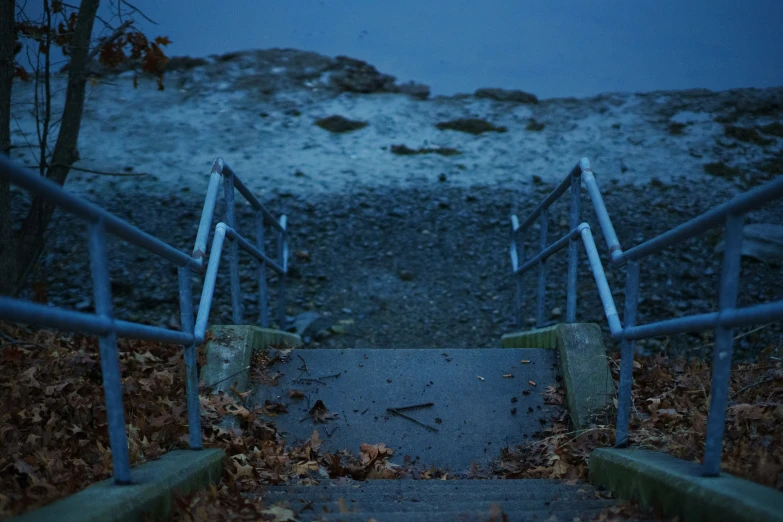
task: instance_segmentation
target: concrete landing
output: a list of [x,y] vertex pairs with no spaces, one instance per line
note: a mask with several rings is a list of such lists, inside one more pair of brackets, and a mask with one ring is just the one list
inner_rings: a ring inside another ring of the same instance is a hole
[[[257,386],[252,396],[252,404],[262,406],[266,400],[285,402],[289,411],[272,419],[290,443],[306,440],[316,428],[324,442],[323,451],[349,450],[357,455],[362,443],[384,443],[396,451],[391,461],[402,465],[405,454],[425,467],[432,465],[458,472],[468,471],[473,461],[485,466],[498,456],[502,447],[524,442],[545,428],[555,409],[544,404],[543,395],[545,388],[555,382],[555,355],[552,350],[538,349],[410,349],[294,350],[287,362],[276,364],[269,368],[269,374],[282,373],[275,386]],[[316,424],[307,412],[318,400],[339,418]],[[433,407],[402,411],[407,415],[437,430],[429,430],[409,420],[387,412],[386,408],[397,408],[431,402]],[[290,399],[288,393],[291,389],[303,392],[307,399]]]

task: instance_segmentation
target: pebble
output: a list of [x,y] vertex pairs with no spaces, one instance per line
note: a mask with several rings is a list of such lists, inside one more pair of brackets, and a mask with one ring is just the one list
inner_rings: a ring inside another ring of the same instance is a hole
[[[328,348],[409,346],[458,347],[495,346],[502,334],[519,329],[513,322],[513,282],[508,273],[508,216],[513,205],[520,219],[542,200],[538,191],[508,190],[486,187],[458,188],[450,185],[435,185],[409,189],[354,189],[349,193],[263,201],[274,214],[284,211],[289,216],[291,253],[300,250],[313,254],[310,262],[297,265],[302,279],[287,278],[289,315],[312,311],[350,314],[357,319],[349,335],[333,336],[322,325],[307,335]],[[641,262],[640,316],[647,322],[714,310],[718,279],[704,276],[720,273],[721,256],[714,251],[714,243],[698,238],[690,241],[681,249],[668,249]],[[170,318],[180,318],[176,269],[149,253],[111,238],[110,268],[114,301],[119,319],[166,325]],[[687,216],[694,216],[727,199],[728,194],[708,184],[700,188],[699,198],[674,190],[658,195],[659,188],[648,185],[638,188],[619,185],[604,199],[625,250],[682,222],[686,218],[679,212],[657,212],[654,217],[644,215],[645,201],[664,198],[670,209],[687,208]],[[193,218],[186,217],[188,209],[199,215],[204,194],[176,192],[139,198],[131,193],[95,194],[96,203],[184,251],[191,249],[195,234]],[[52,237],[33,280],[47,281],[50,303],[83,310],[92,306],[88,256],[75,253],[73,246],[84,233],[83,222],[65,217]],[[759,263],[743,263],[740,302],[751,304],[765,297],[783,295],[778,269]],[[564,250],[547,261],[547,307],[553,318],[563,319],[567,257]],[[580,269],[577,320],[605,322],[584,250],[580,250]],[[251,322],[258,317],[255,264],[249,256],[240,256],[245,321]],[[591,223],[613,293],[620,296],[625,283],[624,269],[610,265],[600,229],[585,207],[582,219]],[[231,320],[227,265],[222,265],[212,305],[212,323]],[[523,277],[525,305],[522,311],[526,327],[535,325],[537,270]],[[781,208],[754,211],[754,219],[764,222],[783,222]],[[277,287],[272,276],[268,279],[270,316],[274,324],[277,313]],[[568,222],[568,204],[563,204],[550,211],[551,223]],[[668,352],[689,348],[688,336],[671,336]],[[538,252],[536,232],[527,233],[528,257]],[[199,301],[203,274],[194,274],[194,302]],[[758,333],[779,338],[781,328],[773,326]],[[266,252],[277,252],[273,234],[268,233]],[[371,220],[394,225],[382,231]],[[760,342],[754,335],[748,353]],[[552,188],[545,182],[541,192],[548,193]],[[223,219],[219,207],[215,219]],[[239,212],[239,229],[244,226]],[[615,303],[622,310],[622,298]]]

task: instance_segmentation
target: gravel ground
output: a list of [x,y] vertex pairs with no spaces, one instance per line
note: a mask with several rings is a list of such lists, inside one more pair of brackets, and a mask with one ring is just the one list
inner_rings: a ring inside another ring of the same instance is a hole
[[[498,347],[500,335],[515,329],[511,319],[513,291],[508,250],[510,212],[526,215],[552,187],[540,184],[525,194],[491,187],[457,188],[434,179],[414,189],[357,188],[349,193],[304,198],[279,196],[267,202],[273,213],[286,212],[291,228],[292,272],[289,283],[288,314],[293,317],[309,310],[322,315],[306,332],[308,344],[328,348],[375,347]],[[715,310],[721,259],[714,247],[721,235],[713,232],[642,263],[640,323]],[[731,197],[737,190],[727,185],[692,186],[683,179],[677,185],[607,186],[602,188],[620,240],[626,248],[666,230]],[[111,241],[111,270],[116,312],[120,318],[177,328],[179,318],[176,270],[142,250],[119,241]],[[85,311],[92,308],[84,226],[64,215],[32,280],[45,282],[50,303]],[[151,197],[120,193],[93,198],[111,211],[187,252],[195,237],[203,196],[188,191]],[[747,259],[743,262],[740,305],[769,301],[783,297],[783,282],[778,264],[766,264]],[[606,325],[584,252],[580,252],[579,319]],[[547,309],[551,322],[564,319],[566,251],[551,259]],[[705,356],[710,354],[711,335],[682,335],[642,343],[643,348]],[[737,355],[743,358],[769,343],[781,344],[781,329],[778,324],[742,338]],[[245,256],[242,270],[245,316],[250,323],[257,315],[253,266]],[[228,276],[222,270],[211,322],[230,323]],[[623,304],[624,269],[609,266],[604,255],[604,265],[620,311]],[[553,208],[549,234],[559,237],[566,230],[567,200]],[[752,213],[750,222],[783,222],[781,204]],[[528,326],[535,312],[536,273],[525,276]],[[607,250],[592,210],[584,205],[583,219],[591,224],[602,255]],[[245,207],[239,214],[239,230],[251,230],[250,214]],[[528,234],[528,253],[536,251],[537,230]],[[194,294],[200,292],[200,276],[194,276]]]

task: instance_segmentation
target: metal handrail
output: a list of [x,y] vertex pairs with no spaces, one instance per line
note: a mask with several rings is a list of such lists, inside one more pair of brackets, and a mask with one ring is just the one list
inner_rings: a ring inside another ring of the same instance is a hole
[[[243,319],[239,272],[238,251],[239,247],[251,254],[257,261],[259,292],[259,324],[265,328],[269,326],[268,302],[266,280],[266,268],[271,267],[278,275],[278,326],[283,331],[286,325],[285,299],[286,295],[285,277],[288,270],[288,234],[286,226],[287,218],[283,214],[278,220],[266,209],[222,158],[217,158],[213,164],[206,196],[193,250],[193,258],[202,261],[207,251],[207,243],[220,186],[222,181],[226,215],[225,222],[216,225],[209,265],[212,266],[213,255],[216,259],[212,273],[208,268],[199,308],[196,332],[200,332],[196,337],[197,343],[203,342],[214,290],[223,241],[227,233],[232,241],[229,254],[229,266],[232,312],[232,321],[236,324],[241,324]],[[254,249],[247,239],[237,232],[234,189],[238,190],[255,211],[256,243]],[[265,253],[265,225],[269,225],[277,231],[277,262],[272,261]],[[220,248],[215,248],[215,240],[220,237]]]
[[[516,282],[515,314],[518,325],[522,326],[522,275],[535,266],[539,266],[539,276],[536,327],[542,327],[546,288],[546,259],[569,245],[567,322],[575,322],[577,257],[575,247],[580,239],[586,251],[612,337],[621,342],[621,364],[615,446],[622,447],[628,445],[628,439],[634,347],[635,340],[658,336],[716,329],[716,340],[713,361],[711,397],[703,469],[703,476],[717,476],[719,472],[733,349],[733,328],[761,324],[783,319],[783,300],[737,308],[737,300],[744,218],[746,213],[783,196],[783,178],[779,178],[735,197],[703,214],[626,251],[621,248],[588,160],[583,157],[568,176],[531,214],[520,226],[517,216],[512,215],[511,263]],[[639,260],[721,225],[725,224],[726,236],[720,287],[719,311],[659,321],[643,325],[636,325],[639,285]],[[625,293],[624,326],[620,321],[614,301],[589,225],[585,223],[573,226],[579,219],[580,178],[584,180],[609,249],[612,264],[625,265],[627,273]],[[569,179],[571,190],[571,230],[552,244],[548,244],[547,229],[547,209],[568,189]],[[524,243],[517,239],[536,219],[540,219],[540,253],[525,261]]]
[[[197,450],[202,448],[196,345],[203,341],[224,237],[228,236],[232,243],[231,271],[232,313],[234,322],[239,324],[242,319],[239,287],[237,245],[251,252],[259,263],[259,301],[262,325],[267,326],[265,270],[267,265],[279,274],[280,290],[281,328],[285,327],[285,278],[288,260],[288,244],[285,215],[276,221],[219,157],[214,164],[192,257],[97,206],[66,191],[63,187],[43,177],[27,172],[4,155],[0,155],[0,176],[75,215],[88,221],[88,238],[96,314],[72,311],[0,296],[0,319],[23,322],[99,336],[100,356],[115,484],[130,484],[131,479],[118,353],[116,343],[117,336],[183,345],[186,368],[186,391],[190,449]],[[115,319],[112,306],[106,240],[107,231],[178,265],[181,327],[179,331]],[[226,219],[233,227],[218,224],[208,269],[203,292],[209,294],[209,299],[202,298],[199,308],[199,317],[204,316],[197,336],[194,321],[191,272],[201,272],[221,177],[224,182],[224,195],[226,202]],[[256,230],[257,240],[255,248],[235,230],[234,187],[238,190],[257,211]],[[264,224],[272,225],[278,232],[278,259],[277,264],[264,254]]]

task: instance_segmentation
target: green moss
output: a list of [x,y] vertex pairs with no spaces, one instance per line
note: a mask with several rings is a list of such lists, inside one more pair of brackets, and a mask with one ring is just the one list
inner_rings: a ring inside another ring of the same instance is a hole
[[403,144],[391,146],[391,152],[398,155],[411,155],[428,154],[432,153],[447,156],[461,155],[460,151],[454,148],[447,147],[429,148],[425,147],[416,149],[412,149]]
[[369,124],[364,121],[351,120],[338,115],[334,115],[326,118],[319,119],[315,121],[315,125],[334,133],[344,133],[360,129],[365,127]]
[[525,130],[538,132],[543,130],[545,128],[545,124],[541,123],[536,120],[532,118],[530,118]]
[[437,123],[436,127],[441,130],[453,130],[478,135],[487,132],[497,132],[502,133],[507,132],[507,127],[496,126],[486,120],[475,118],[461,118],[459,119]]
[[733,138],[740,141],[762,145],[767,145],[772,142],[768,139],[761,136],[757,130],[753,128],[740,127],[733,125],[726,125],[724,128],[724,134],[726,137]]
[[718,177],[733,179],[741,176],[741,171],[722,162],[714,162],[712,163],[704,164],[703,167],[705,173]]

